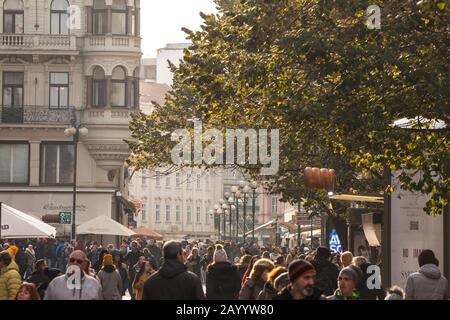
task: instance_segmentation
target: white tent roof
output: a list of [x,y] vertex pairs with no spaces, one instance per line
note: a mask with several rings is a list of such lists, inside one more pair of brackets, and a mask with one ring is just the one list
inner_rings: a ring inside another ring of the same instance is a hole
[[0,238],[7,239],[39,238],[54,237],[56,236],[56,229],[53,227],[34,217],[2,203],[1,214],[1,221],[2,229]]
[[76,230],[78,234],[85,234],[106,235],[131,236],[135,234],[134,232],[123,225],[106,216],[99,216],[86,222],[78,226]]

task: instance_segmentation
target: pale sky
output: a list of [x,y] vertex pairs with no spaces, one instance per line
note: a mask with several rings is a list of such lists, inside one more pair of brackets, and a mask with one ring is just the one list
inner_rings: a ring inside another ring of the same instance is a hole
[[202,20],[199,14],[200,11],[208,14],[217,12],[213,0],[141,0],[141,24],[142,50],[145,57],[156,57],[156,50],[163,47],[168,43],[173,43],[188,42],[185,38],[185,33],[181,30],[182,26],[192,30],[199,30]]

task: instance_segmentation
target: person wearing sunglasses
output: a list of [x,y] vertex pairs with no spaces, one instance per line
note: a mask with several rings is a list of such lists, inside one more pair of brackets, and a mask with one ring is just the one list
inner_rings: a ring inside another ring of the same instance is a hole
[[71,253],[69,258],[69,262],[67,267],[66,274],[57,277],[51,281],[46,291],[44,298],[44,300],[102,300],[103,297],[101,285],[99,283],[94,277],[87,275],[84,271],[86,268],[88,260],[86,254],[82,251],[76,250]]

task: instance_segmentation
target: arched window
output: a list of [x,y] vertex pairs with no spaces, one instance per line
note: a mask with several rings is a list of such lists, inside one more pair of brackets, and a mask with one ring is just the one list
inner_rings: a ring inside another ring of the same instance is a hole
[[111,90],[111,106],[119,107],[123,107],[127,104],[125,103],[126,91],[126,74],[123,68],[119,66],[114,69],[112,73]]
[[107,28],[107,8],[104,0],[94,0],[92,13],[93,29],[93,34],[99,35],[103,35],[106,34]]
[[124,0],[113,0],[112,7],[112,34],[119,35],[126,35],[127,33],[127,10],[126,1]]
[[67,11],[69,4],[67,0],[53,0],[51,4],[51,34],[69,34],[68,23],[68,15]]
[[93,74],[92,87],[93,85],[92,92],[92,105],[95,107],[105,107],[106,105],[106,79],[104,71],[102,68],[98,66],[94,68]]
[[24,8],[22,0],[5,0],[3,3],[3,33],[10,34],[16,34],[24,32]]

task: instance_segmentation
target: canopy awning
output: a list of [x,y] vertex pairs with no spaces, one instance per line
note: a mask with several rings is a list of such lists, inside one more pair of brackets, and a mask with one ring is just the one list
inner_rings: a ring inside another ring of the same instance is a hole
[[76,230],[78,234],[82,235],[83,234],[106,235],[126,236],[129,237],[136,234],[134,232],[123,225],[117,222],[109,217],[105,216],[99,216],[86,222],[78,226]]
[[133,213],[137,212],[136,211],[136,208],[134,203],[128,200],[122,196],[118,196],[115,198],[119,201],[118,202],[122,204],[124,208],[125,209]]
[[56,229],[53,227],[34,217],[21,211],[4,204],[1,204],[0,213],[1,228],[0,239],[14,239],[37,238],[48,238],[46,237],[54,238],[56,235]]
[[134,236],[145,236],[151,239],[158,240],[162,240],[163,238],[163,236],[155,231],[152,230],[144,227],[138,227],[140,228],[135,228],[131,230],[136,233],[135,234]]
[[381,196],[367,196],[363,195],[343,194],[336,194],[328,197],[331,199],[336,200],[350,201],[363,202],[365,202],[384,203],[384,198]]

